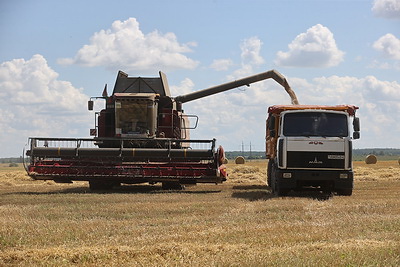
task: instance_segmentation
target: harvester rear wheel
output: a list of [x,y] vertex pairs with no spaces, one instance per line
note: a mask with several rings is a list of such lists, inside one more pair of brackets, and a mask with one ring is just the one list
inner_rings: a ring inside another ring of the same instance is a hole
[[162,182],[162,189],[165,190],[181,190],[185,189],[185,186],[181,184],[178,182]]

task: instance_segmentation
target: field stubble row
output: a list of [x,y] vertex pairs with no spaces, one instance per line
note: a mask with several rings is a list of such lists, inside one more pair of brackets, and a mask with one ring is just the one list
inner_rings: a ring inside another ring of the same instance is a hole
[[398,266],[400,262],[400,168],[397,162],[379,162],[375,165],[366,165],[360,162],[355,162],[355,189],[352,197],[337,196],[324,198],[310,194],[301,193],[282,198],[274,198],[265,184],[266,161],[255,161],[242,165],[228,165],[229,181],[221,185],[200,185],[188,188],[184,191],[163,191],[160,186],[136,185],[117,188],[111,193],[93,193],[88,190],[87,183],[81,182],[68,185],[30,180],[21,169],[12,170],[6,168],[0,169],[0,265],[87,265],[150,265],[161,266],[239,265],[251,266],[258,265],[293,265],[344,266],[353,265]]

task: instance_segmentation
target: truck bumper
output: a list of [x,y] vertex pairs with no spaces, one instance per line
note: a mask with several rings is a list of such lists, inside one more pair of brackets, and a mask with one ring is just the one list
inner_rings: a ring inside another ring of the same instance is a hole
[[334,191],[339,190],[345,189],[349,189],[353,188],[353,171],[344,171],[337,170],[333,171],[325,170],[284,170],[278,169],[276,173],[280,182],[281,188],[286,189],[298,189],[310,186],[311,187],[319,187],[329,189]]

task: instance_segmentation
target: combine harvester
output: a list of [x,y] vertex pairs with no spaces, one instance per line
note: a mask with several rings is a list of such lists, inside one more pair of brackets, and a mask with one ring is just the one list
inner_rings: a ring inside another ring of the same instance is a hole
[[[70,183],[74,181],[88,181],[91,190],[105,190],[121,184],[129,184],[148,183],[152,184],[161,183],[164,189],[182,189],[184,184],[209,183],[222,183],[227,177],[224,161],[224,149],[220,146],[216,149],[216,140],[189,140],[189,130],[197,127],[198,116],[192,115],[185,115],[181,104],[235,88],[271,78],[283,86],[292,98],[292,104],[298,104],[297,99],[284,77],[274,69],[263,73],[188,94],[175,97],[171,97],[166,77],[161,71],[156,78],[130,77],[121,70],[118,74],[112,95],[108,97],[105,89],[102,97],[94,97],[89,100],[88,105],[89,110],[93,110],[94,103],[92,99],[102,98],[106,101],[105,108],[96,114],[96,127],[90,131],[93,138],[53,138],[31,137],[28,144],[29,148],[26,153],[29,158],[29,164],[24,164],[29,176],[37,180],[51,180],[62,183]],[[189,121],[194,122],[193,128],[189,126]]]

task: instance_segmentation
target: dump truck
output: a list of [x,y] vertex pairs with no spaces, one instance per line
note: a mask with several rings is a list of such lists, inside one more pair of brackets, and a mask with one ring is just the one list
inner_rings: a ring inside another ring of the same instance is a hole
[[297,99],[284,77],[278,71],[272,70],[184,95],[172,97],[165,74],[159,71],[159,77],[131,77],[119,70],[112,94],[109,97],[105,86],[102,96],[89,98],[88,109],[93,110],[95,100],[102,99],[105,103],[105,108],[95,113],[95,127],[90,130],[91,138],[67,138],[29,137],[26,154],[30,161],[23,164],[29,176],[37,180],[51,180],[62,183],[70,183],[74,181],[88,181],[91,190],[103,190],[124,184],[148,183],[152,184],[161,183],[164,189],[182,189],[184,184],[211,183],[220,184],[228,178],[224,164],[224,151],[222,146],[217,147],[215,139],[203,140],[190,140],[190,130],[196,128],[199,117],[183,113],[182,104],[222,92],[270,78],[281,84],[291,97],[293,103],[297,105]]
[[305,190],[310,189],[347,196],[352,195],[353,187],[352,152],[352,140],[360,138],[360,124],[359,119],[356,115],[357,106],[351,105],[325,106],[317,105],[275,105],[268,108],[268,117],[266,121],[266,156],[269,160],[267,170],[267,182],[275,195],[280,196],[286,195],[290,190]]

